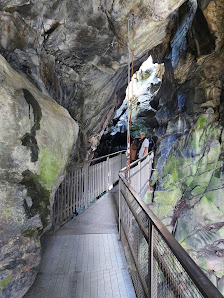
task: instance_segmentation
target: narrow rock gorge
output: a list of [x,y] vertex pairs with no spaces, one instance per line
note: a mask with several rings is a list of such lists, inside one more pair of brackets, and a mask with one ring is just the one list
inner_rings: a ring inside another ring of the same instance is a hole
[[158,90],[148,103],[153,109],[140,112],[141,124],[157,139],[154,166],[159,172],[154,179],[154,189],[145,199],[152,209],[162,220],[196,262],[224,295],[224,183],[223,179],[224,133],[224,97],[223,85],[224,39],[224,4],[222,0],[191,0],[187,1],[165,0],[158,1],[148,0],[104,0],[64,1],[2,0],[0,4],[0,141],[0,216],[1,238],[0,285],[1,297],[22,297],[31,285],[35,277],[40,259],[40,235],[51,226],[51,208],[55,191],[63,178],[66,166],[75,167],[86,158],[90,158],[100,142],[100,138],[124,99],[127,85],[128,42],[127,21],[134,14],[135,24],[134,59],[135,71],[151,54],[155,64],[164,64],[164,71]]

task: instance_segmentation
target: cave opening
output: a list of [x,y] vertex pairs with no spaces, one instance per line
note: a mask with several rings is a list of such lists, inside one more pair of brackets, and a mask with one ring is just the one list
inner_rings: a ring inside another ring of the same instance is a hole
[[128,102],[128,87],[132,98],[132,110],[131,133],[131,142],[134,138],[139,137],[140,131],[145,131],[147,137],[151,137],[156,139],[153,134],[153,129],[158,126],[155,116],[157,107],[154,101],[154,98],[160,89],[165,68],[163,63],[154,63],[151,54],[141,65],[139,69],[136,71],[131,79],[129,86],[127,86],[123,102],[116,112],[114,117],[105,130],[98,146],[94,153],[94,157],[98,157],[113,153],[127,148],[127,126],[129,109]]

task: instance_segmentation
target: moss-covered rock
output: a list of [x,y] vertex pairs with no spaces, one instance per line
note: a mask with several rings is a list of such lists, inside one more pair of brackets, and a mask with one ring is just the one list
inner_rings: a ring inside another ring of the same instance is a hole
[[[209,275],[211,271],[214,272],[213,277],[219,279],[224,275],[223,268],[223,249],[224,203],[224,186],[223,155],[224,153],[222,141],[223,129],[215,120],[214,113],[210,111],[197,117],[187,136],[174,142],[165,159],[157,182],[157,188],[154,194],[153,203],[149,206],[174,234],[176,238],[195,260],[198,265]],[[162,147],[161,152],[166,149]]]
[[56,179],[57,179],[58,174],[63,167],[64,166],[63,151],[59,154],[55,153],[54,150],[47,148],[43,148],[40,153],[41,166],[39,176],[40,178],[44,183],[47,189],[51,189],[54,184]]
[[8,276],[4,278],[4,279],[0,281],[0,290],[2,290],[9,284],[11,280],[11,276],[9,274]]
[[51,208],[53,203],[54,193],[63,178],[72,148],[77,138],[78,126],[65,109],[58,105],[50,98],[40,92],[28,81],[10,67],[0,55],[0,81],[1,85],[0,102],[1,111],[0,116],[0,220],[1,255],[0,274],[3,278],[0,282],[0,297],[22,297],[32,283],[36,275],[36,269],[40,261],[40,235],[51,226]]

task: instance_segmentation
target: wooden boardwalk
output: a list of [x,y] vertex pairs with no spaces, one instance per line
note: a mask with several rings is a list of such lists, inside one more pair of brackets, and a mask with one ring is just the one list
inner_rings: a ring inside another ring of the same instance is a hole
[[70,297],[75,298],[108,298],[112,297],[117,298],[136,297],[128,270],[126,261],[121,244],[118,240],[118,236],[117,227],[114,210],[113,197],[117,193],[112,192],[105,195],[86,211],[66,224],[53,235],[44,237],[43,244],[43,256],[39,272],[33,286],[25,296],[27,298],[34,298],[38,297],[45,298],[66,298]]

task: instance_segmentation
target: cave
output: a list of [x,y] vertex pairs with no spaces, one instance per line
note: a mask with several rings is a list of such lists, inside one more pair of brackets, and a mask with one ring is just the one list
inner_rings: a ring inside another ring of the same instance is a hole
[[0,4],[0,211],[0,246],[1,250],[0,281],[0,297],[24,297],[36,277],[41,258],[41,236],[52,228],[52,210],[55,194],[69,169],[81,169],[85,163],[93,158],[109,154],[126,148],[127,133],[125,127],[116,128],[121,118],[125,119],[124,102],[128,85],[128,70],[131,64],[128,45],[130,37],[128,31],[128,20],[134,16],[133,43],[133,80],[140,76],[143,82],[152,74],[147,70],[141,71],[142,64],[149,59],[157,68],[157,82],[144,91],[146,97],[150,91],[150,100],[143,103],[140,95],[136,95],[136,112],[132,122],[132,137],[136,138],[143,127],[156,143],[153,166],[158,172],[152,195],[146,203],[223,295],[224,291],[224,174],[223,160],[224,156],[224,73],[223,69],[224,55],[224,35],[223,27],[224,5],[223,0],[139,1],[95,1],[91,0],[79,1],[72,0],[64,1],[2,0]]

